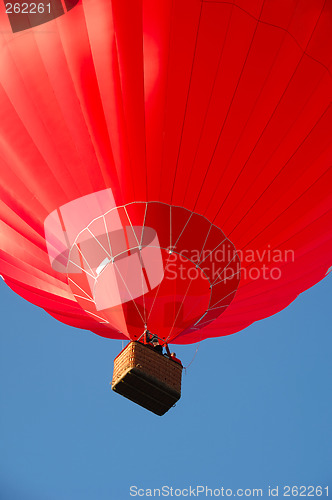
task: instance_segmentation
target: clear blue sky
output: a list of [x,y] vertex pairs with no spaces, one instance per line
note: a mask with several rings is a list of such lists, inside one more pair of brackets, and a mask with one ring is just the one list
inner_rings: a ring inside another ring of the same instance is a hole
[[[130,498],[128,487],[159,488],[165,485],[180,489],[202,485],[212,488],[262,488],[266,499],[268,485],[314,485],[329,486],[332,497],[332,341],[331,314],[332,280],[331,276],[300,296],[288,309],[233,336],[201,342],[194,362],[183,377],[183,396],[178,405],[163,417],[157,417],[110,391],[113,359],[121,348],[121,342],[106,340],[88,332],[73,329],[57,322],[42,311],[17,296],[1,281],[0,286],[2,322],[0,345],[0,500],[125,500]],[[195,352],[196,346],[175,349],[187,365]]]

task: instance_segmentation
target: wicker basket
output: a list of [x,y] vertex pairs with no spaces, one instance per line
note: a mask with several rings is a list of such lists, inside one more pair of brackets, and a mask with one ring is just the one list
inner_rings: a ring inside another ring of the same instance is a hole
[[112,389],[116,392],[154,413],[158,415],[163,415],[181,398],[181,389],[182,365],[160,354],[149,347],[139,342],[130,342],[114,360],[114,368],[112,384]]

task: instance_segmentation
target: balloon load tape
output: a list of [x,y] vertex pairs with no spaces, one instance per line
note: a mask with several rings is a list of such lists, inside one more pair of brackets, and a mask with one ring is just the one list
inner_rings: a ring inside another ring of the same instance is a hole
[[181,386],[182,372],[183,368],[181,364],[162,355],[142,343],[134,341],[129,343],[114,360],[114,366],[113,379],[111,384],[112,390],[152,412],[160,416],[165,414],[181,398]]
[[36,0],[34,3],[29,0],[15,0],[11,1],[3,0],[7,14],[13,33],[25,30],[47,23],[58,17],[62,16],[78,4],[79,0]]

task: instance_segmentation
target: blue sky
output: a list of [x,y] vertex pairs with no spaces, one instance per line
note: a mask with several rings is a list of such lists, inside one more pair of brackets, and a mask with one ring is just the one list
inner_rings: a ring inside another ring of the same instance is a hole
[[[111,392],[109,384],[112,376],[113,360],[121,348],[121,342],[106,340],[88,332],[74,329],[57,322],[42,311],[17,296],[1,281],[0,286],[2,322],[0,341],[0,498],[6,500],[124,500],[131,498],[129,487],[160,488],[164,485],[182,489],[202,485],[214,489],[222,487],[232,489],[261,488],[268,499],[268,486],[279,487],[279,497],[284,486],[318,485],[329,488],[332,496],[332,339],[331,318],[332,276],[303,294],[284,311],[233,336],[201,342],[193,363],[183,377],[183,396],[178,405],[163,417],[158,417]],[[176,347],[177,354],[187,365],[195,354],[196,346]]]

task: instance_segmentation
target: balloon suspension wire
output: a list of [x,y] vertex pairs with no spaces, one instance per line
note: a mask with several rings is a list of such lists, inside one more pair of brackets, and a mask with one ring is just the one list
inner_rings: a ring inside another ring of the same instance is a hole
[[184,369],[185,374],[187,374],[187,370],[191,365],[194,361],[196,357],[200,344],[201,341],[199,341],[195,352],[193,357],[189,364],[183,367]]

